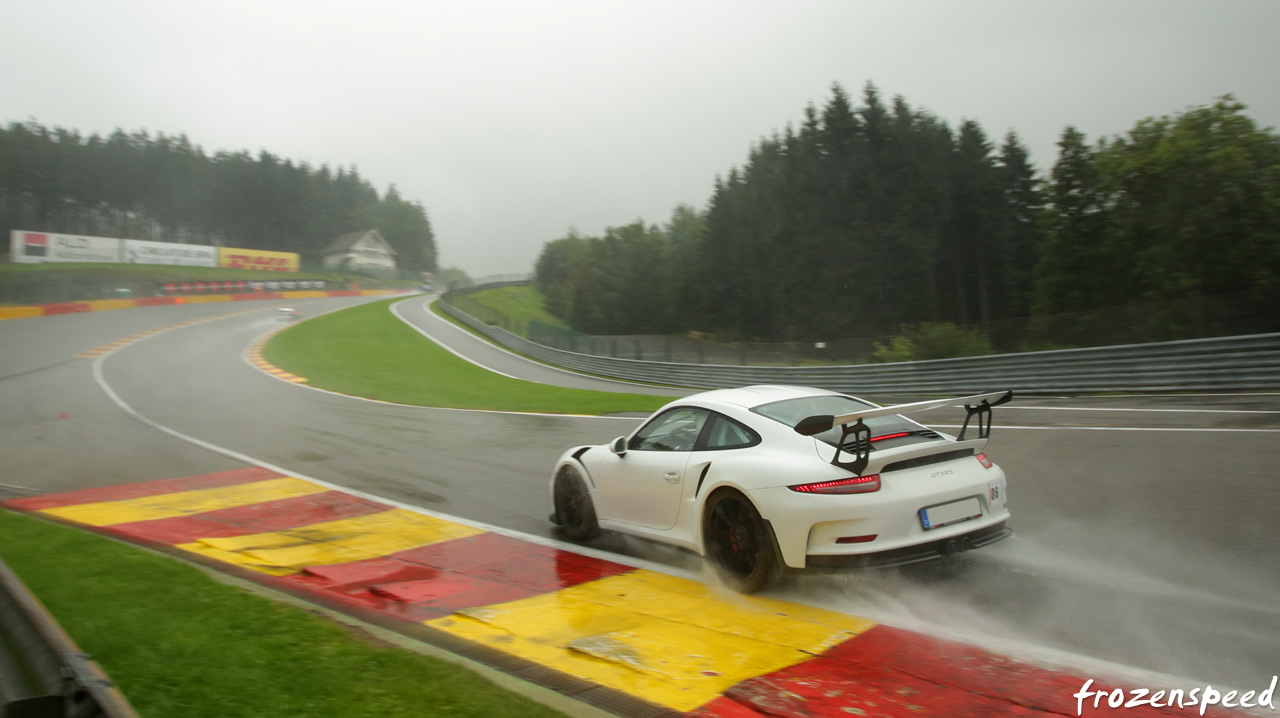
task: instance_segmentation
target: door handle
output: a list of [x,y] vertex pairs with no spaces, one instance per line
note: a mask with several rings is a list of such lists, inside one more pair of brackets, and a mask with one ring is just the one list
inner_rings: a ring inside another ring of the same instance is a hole
[[664,474],[664,478],[667,483],[675,484],[680,482],[680,472],[676,471],[668,471]]

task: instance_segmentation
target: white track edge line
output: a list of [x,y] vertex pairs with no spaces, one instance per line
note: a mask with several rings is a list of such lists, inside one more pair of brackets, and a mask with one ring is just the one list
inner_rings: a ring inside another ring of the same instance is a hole
[[[112,401],[137,420],[158,430],[199,447],[245,463],[311,482],[321,486],[431,517],[457,523],[530,543],[703,583],[699,574],[667,565],[548,538],[427,509],[314,478],[184,434],[143,416],[120,398],[106,382],[101,369],[102,363],[115,349],[93,360],[94,379]],[[1065,667],[1086,670],[1102,668],[1119,678],[1126,675],[1160,677],[1170,684],[1195,685],[1204,681],[1169,675],[1050,648],[1005,641],[991,641],[989,647],[1036,661],[1048,661]],[[973,645],[984,645],[975,638],[942,626],[923,621],[919,625],[939,635]]]
[[[478,529],[544,546],[664,574],[701,582],[699,574],[658,563],[526,533],[482,522],[449,515],[314,478],[187,435],[161,424],[137,412],[114,391],[106,381],[102,371],[102,363],[117,351],[138,342],[191,325],[191,323],[169,328],[112,349],[93,359],[92,370],[94,380],[109,398],[130,416],[153,428],[199,447],[245,463],[311,482],[335,490],[442,520],[452,521]],[[1078,669],[1104,668],[1118,678],[1128,675],[1158,677],[1171,684],[1195,685],[1204,681],[1169,675],[1050,648],[1005,641],[992,641],[1003,646],[1002,650],[1030,659],[1051,661],[1065,667]],[[975,637],[965,635],[943,626],[923,621],[920,625],[940,635],[974,645]],[[252,311],[206,318],[192,324],[235,316]],[[1023,428],[1055,428],[1051,427],[1018,427]]]
[[188,435],[159,423],[141,414],[121,398],[106,381],[102,371],[102,363],[117,350],[114,349],[94,359],[92,366],[94,380],[113,402],[132,417],[153,428],[199,447],[244,463],[315,483],[321,486],[417,513],[549,547],[611,561],[643,569],[696,580],[696,574],[660,564],[531,534],[486,523],[442,513],[315,478]]

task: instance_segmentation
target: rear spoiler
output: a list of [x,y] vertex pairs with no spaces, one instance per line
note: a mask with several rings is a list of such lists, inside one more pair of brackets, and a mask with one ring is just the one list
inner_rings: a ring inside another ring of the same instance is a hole
[[[977,416],[979,439],[987,439],[991,429],[992,408],[1010,402],[1014,393],[1010,390],[963,397],[924,401],[893,406],[874,408],[843,415],[814,415],[801,420],[793,429],[804,436],[812,436],[830,430],[836,426],[842,426],[842,436],[837,444],[836,453],[831,463],[859,475],[867,466],[871,444],[870,430],[862,420],[870,418],[929,410],[963,402],[967,414],[957,440],[962,440],[971,420]],[[840,456],[851,434],[854,438],[852,443],[855,460],[851,462],[840,462]]]

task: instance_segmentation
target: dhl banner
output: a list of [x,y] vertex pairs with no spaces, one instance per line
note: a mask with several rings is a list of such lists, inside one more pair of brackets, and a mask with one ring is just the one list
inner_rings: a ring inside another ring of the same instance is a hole
[[226,268],[288,272],[299,272],[299,255],[295,253],[235,248],[218,247],[218,266]]
[[10,234],[10,260],[19,263],[66,262],[163,264],[198,266],[214,266],[237,269],[295,272],[300,272],[300,258],[297,253],[170,243],[77,235],[69,235],[13,230]]

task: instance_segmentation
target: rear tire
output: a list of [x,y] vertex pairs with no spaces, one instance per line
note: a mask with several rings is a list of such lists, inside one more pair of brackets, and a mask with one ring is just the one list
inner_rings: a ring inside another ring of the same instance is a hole
[[720,489],[707,500],[703,516],[703,540],[706,553],[721,578],[733,589],[748,594],[763,590],[777,583],[781,575],[781,569],[771,535],[763,520],[749,499],[739,492],[729,489]]
[[564,466],[557,474],[553,494],[553,502],[562,533],[571,540],[579,541],[593,538],[599,534],[599,528],[592,500],[578,470],[571,466]]

